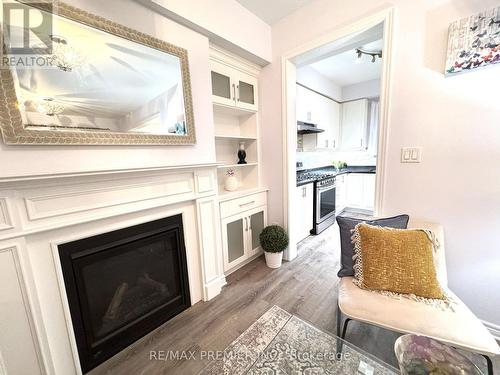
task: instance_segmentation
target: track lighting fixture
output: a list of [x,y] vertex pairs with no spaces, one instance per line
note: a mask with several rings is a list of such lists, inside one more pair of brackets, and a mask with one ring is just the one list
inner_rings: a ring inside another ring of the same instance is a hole
[[373,63],[375,63],[377,57],[380,58],[382,58],[382,51],[370,51],[364,50],[360,48],[355,49],[358,59],[362,59],[362,55],[366,55],[371,56],[372,60],[370,61]]

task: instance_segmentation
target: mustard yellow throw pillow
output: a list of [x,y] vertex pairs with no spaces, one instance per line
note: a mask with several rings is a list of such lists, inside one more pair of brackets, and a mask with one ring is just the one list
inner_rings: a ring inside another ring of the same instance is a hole
[[355,253],[354,260],[355,284],[364,289],[387,291],[402,294],[408,294],[431,299],[446,299],[437,279],[434,258],[434,244],[426,231],[418,229],[400,229],[384,228],[361,223],[356,226],[352,237]]

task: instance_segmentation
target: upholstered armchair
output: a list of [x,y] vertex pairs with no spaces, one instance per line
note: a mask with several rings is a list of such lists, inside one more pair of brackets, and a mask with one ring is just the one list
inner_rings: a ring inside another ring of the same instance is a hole
[[447,288],[447,275],[445,259],[443,230],[442,226],[433,223],[415,220],[410,220],[408,227],[431,229],[436,235],[440,244],[436,260],[437,276],[441,284],[448,292],[455,302],[452,309],[444,309],[405,298],[397,299],[377,293],[361,289],[352,283],[353,277],[342,277],[339,282],[337,316],[337,335],[344,339],[346,335],[349,321],[355,320],[401,333],[408,333],[426,336],[440,341],[453,347],[467,350],[484,356],[487,362],[488,374],[493,375],[492,357],[500,354],[500,348],[494,338],[482,323],[461,300]]

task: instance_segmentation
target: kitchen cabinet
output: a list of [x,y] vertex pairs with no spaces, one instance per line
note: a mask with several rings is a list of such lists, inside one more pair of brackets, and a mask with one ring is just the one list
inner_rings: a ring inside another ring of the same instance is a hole
[[342,103],[341,108],[341,122],[340,126],[341,140],[341,150],[353,151],[366,150],[367,146],[367,134],[368,112],[368,99],[361,99]]
[[326,131],[322,133],[318,133],[317,137],[316,148],[319,149],[327,149],[336,150],[339,144],[340,126],[340,105],[337,103],[331,100],[320,96],[318,103],[321,106],[323,119],[322,123],[322,127],[318,126]]
[[375,174],[361,173],[351,173],[347,176],[346,193],[347,207],[373,211],[375,198]]
[[310,232],[313,227],[313,208],[314,200],[313,196],[314,192],[313,183],[308,183],[310,184],[303,185],[296,188],[296,199],[297,211],[298,215],[296,215],[296,228],[298,235],[298,242],[304,239],[310,235]]
[[335,178],[336,182],[336,215],[340,214],[347,206],[347,187],[346,180],[348,175],[346,174],[341,174],[343,175],[339,175]]
[[[303,136],[305,144],[309,138],[315,139],[315,143],[313,149],[329,149],[333,150],[337,148],[339,144],[340,134],[340,105],[336,102],[304,87],[297,85],[296,108],[296,120],[316,124],[318,128],[323,130],[323,132],[314,134],[307,134]],[[310,150],[304,143],[304,151]]]
[[211,61],[212,102],[215,103],[247,110],[254,111],[258,111],[258,101],[257,96],[258,88],[257,77],[252,76],[237,69],[216,61]]
[[264,192],[222,202],[220,206],[221,214],[222,239],[224,259],[224,272],[233,271],[240,264],[259,253],[261,250],[259,237],[261,232],[267,224],[267,208],[266,193]]

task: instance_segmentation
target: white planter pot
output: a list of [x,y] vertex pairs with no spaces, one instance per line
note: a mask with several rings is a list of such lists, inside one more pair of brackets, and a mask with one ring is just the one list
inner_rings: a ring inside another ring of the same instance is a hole
[[282,262],[283,252],[275,253],[265,252],[265,257],[267,266],[270,268],[278,268],[281,266]]
[[225,190],[230,191],[234,191],[238,189],[238,181],[236,177],[234,176],[228,176],[225,181],[225,187],[224,185]]

